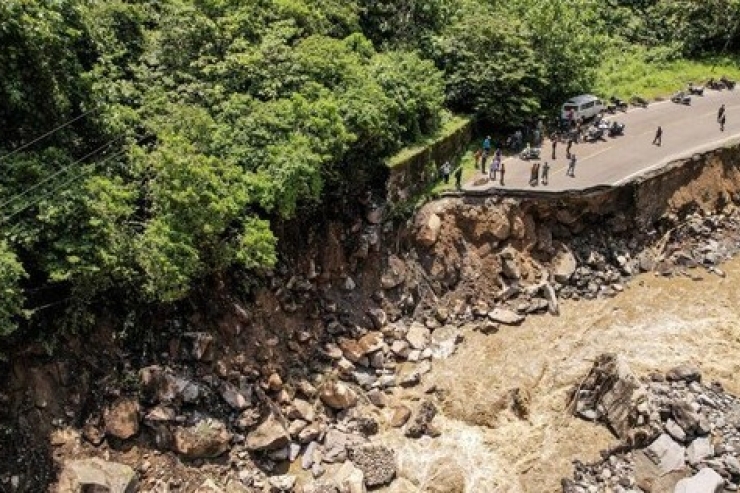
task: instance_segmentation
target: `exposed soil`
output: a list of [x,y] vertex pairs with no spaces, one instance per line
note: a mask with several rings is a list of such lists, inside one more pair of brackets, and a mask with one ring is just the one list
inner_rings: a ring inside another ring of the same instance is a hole
[[[308,472],[270,452],[249,453],[242,444],[259,422],[274,413],[288,415],[295,397],[311,398],[322,426],[368,426],[380,432],[374,441],[389,445],[396,451],[398,484],[408,480],[409,491],[559,491],[560,478],[571,475],[573,459],[589,461],[615,441],[607,429],[572,417],[565,409],[568,392],[590,366],[593,358],[606,351],[623,353],[637,371],[661,371],[688,361],[735,393],[740,332],[735,325],[739,296],[733,288],[740,278],[740,261],[733,260],[720,271],[716,266],[730,250],[720,239],[737,245],[739,216],[732,202],[740,188],[735,179],[737,154],[723,149],[649,179],[598,195],[551,200],[449,199],[427,206],[409,226],[383,228],[374,205],[360,205],[364,218],[330,224],[247,296],[233,294],[244,290],[232,280],[217,280],[189,310],[162,316],[125,337],[109,323],[96,332],[94,339],[75,338],[65,341],[52,359],[39,347],[23,348],[0,370],[8,384],[0,393],[0,491],[44,491],[55,479],[59,469],[68,459],[96,456],[133,466],[145,491],[196,491],[208,479],[230,491],[264,491],[264,478],[291,470],[309,482]],[[423,364],[430,373],[384,392],[392,403],[414,407],[432,397],[441,410],[433,432],[414,440],[389,425],[389,413],[372,405],[355,373],[344,371],[348,347],[373,331],[383,333],[385,363],[372,367],[363,354],[354,363],[389,378],[406,378]],[[178,397],[173,405],[177,418],[163,428],[147,425],[132,439],[105,438],[103,414],[114,401],[125,396],[142,402],[144,415],[158,403],[146,395],[140,371],[155,364],[201,389],[192,403]],[[387,349],[413,320],[434,331],[448,324],[465,337],[452,358],[409,361]],[[187,459],[173,452],[170,431],[202,422],[207,416],[224,424],[231,434],[231,449],[220,457]],[[331,410],[306,390],[306,383],[322,388],[341,379],[360,392],[359,406],[349,411]],[[236,411],[222,396],[229,385],[250,391],[249,409]],[[494,307],[516,317],[537,313],[518,326],[487,322]],[[542,314],[557,311],[553,300],[542,299],[545,284],[560,296],[560,317]],[[694,211],[724,211],[720,216],[689,215]],[[650,273],[634,277],[638,271],[655,269],[671,278]],[[639,256],[648,251],[651,267]],[[359,417],[373,416],[374,427]],[[701,244],[714,242],[706,252]]]

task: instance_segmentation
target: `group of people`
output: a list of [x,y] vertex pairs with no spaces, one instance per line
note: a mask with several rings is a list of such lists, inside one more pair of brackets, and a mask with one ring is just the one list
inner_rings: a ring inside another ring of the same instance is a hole
[[[544,161],[541,166],[540,161],[534,161],[531,166],[531,173],[529,182],[530,186],[536,186],[541,183],[543,185],[548,186],[550,170],[550,165],[548,161]],[[568,157],[568,166],[566,170],[566,176],[575,177],[575,170],[577,162],[577,158],[575,154],[570,154]]]
[[[483,140],[481,148],[476,151],[475,156],[476,169],[479,165],[482,174],[488,174],[490,180],[495,183],[498,179],[501,186],[505,185],[505,175],[506,171],[501,147],[493,143],[490,135]],[[566,158],[568,162],[566,176],[575,177],[575,170],[577,163],[577,156],[571,152],[573,144],[578,142],[579,128],[582,122],[571,117],[569,121],[571,129],[566,138]],[[541,164],[536,160],[531,167],[530,186],[547,185],[549,181],[550,165],[546,160]],[[726,121],[726,109],[723,103],[718,110],[717,121],[720,131],[724,132]],[[521,146],[523,139],[523,133],[519,130],[505,143],[514,148]],[[445,161],[440,170],[444,183],[448,185],[452,167],[451,162]],[[541,145],[543,130],[542,123],[538,122],[532,133],[533,140],[537,146]],[[557,148],[561,138],[558,133],[554,133],[550,136],[552,152],[552,160],[557,160]],[[456,190],[462,189],[462,166],[458,166],[454,173]],[[663,132],[662,126],[658,126],[652,144],[661,147]],[[492,158],[488,170],[487,165],[489,158]]]
[[[500,184],[504,186],[505,166],[503,162],[503,154],[500,146],[496,146],[488,171],[489,177],[492,181],[496,181],[498,174],[500,177]],[[487,136],[484,140],[480,149],[474,154],[476,165],[476,169],[479,165],[480,167],[482,175],[487,173],[486,165],[491,154],[493,144],[490,136]]]

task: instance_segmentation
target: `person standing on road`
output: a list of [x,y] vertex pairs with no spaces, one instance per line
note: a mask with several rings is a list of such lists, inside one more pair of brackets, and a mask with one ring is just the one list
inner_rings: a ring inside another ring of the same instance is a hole
[[529,181],[530,186],[534,186],[538,181],[538,175],[537,162],[533,162],[531,166],[530,180]]
[[505,165],[503,161],[501,161],[500,168],[500,185],[503,186],[505,185],[504,181],[505,169]]
[[718,111],[717,118],[717,122],[720,122],[725,113],[725,104],[722,104],[719,109]]
[[654,139],[652,143],[654,145],[661,146],[662,144],[662,136],[663,132],[661,126],[658,126]]
[[542,172],[542,184],[546,186],[548,184],[549,176],[549,169],[550,167],[548,162],[544,162]]
[[552,159],[555,160],[556,158],[557,138],[555,134],[554,133],[551,137],[552,155]]
[[462,187],[461,182],[463,170],[462,165],[460,165],[456,170],[454,174],[455,180],[455,186],[458,191],[460,191]]
[[571,149],[574,142],[573,138],[569,136],[566,148],[566,158],[569,159],[571,158]]
[[724,132],[725,124],[726,120],[726,116],[724,112],[723,113],[719,120],[720,126],[720,131]]
[[575,177],[575,168],[577,163],[577,159],[575,154],[571,155],[571,156],[566,175],[573,177]]
[[495,156],[491,164],[489,175],[489,179],[494,182],[496,179],[497,172],[499,168],[500,164],[500,157],[499,157],[495,155]]
[[449,179],[451,171],[451,165],[449,161],[445,161],[441,168],[441,173],[444,183],[447,184],[449,183]]

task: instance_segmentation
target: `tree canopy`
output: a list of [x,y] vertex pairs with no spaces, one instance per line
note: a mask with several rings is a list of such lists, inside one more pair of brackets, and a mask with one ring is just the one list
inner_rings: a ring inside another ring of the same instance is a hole
[[547,111],[565,97],[591,88],[605,46],[632,43],[684,57],[739,47],[740,0],[693,1],[449,0],[252,0],[6,0],[0,3],[0,129],[0,290],[0,335],[38,322],[46,309],[65,314],[110,299],[132,304],[171,302],[184,298],[200,278],[234,267],[256,273],[277,263],[275,223],[313,214],[328,202],[371,188],[387,156],[437,130],[446,110],[466,112],[503,126],[515,125]]

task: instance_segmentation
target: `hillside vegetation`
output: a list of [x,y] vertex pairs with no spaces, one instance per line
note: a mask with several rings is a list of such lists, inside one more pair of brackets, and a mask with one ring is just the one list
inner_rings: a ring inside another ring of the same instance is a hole
[[275,223],[314,214],[328,203],[343,200],[376,185],[386,159],[402,148],[436,134],[448,111],[471,114],[499,126],[515,125],[548,111],[567,95],[609,87],[620,68],[604,65],[620,46],[631,46],[642,59],[674,63],[737,52],[739,45],[740,0],[696,2],[692,0],[575,1],[565,0],[251,0],[5,0],[0,3],[0,167],[0,335],[31,327],[44,334],[67,328],[82,328],[96,313],[111,307],[124,309],[183,299],[200,279],[233,267],[256,273],[277,263]]

